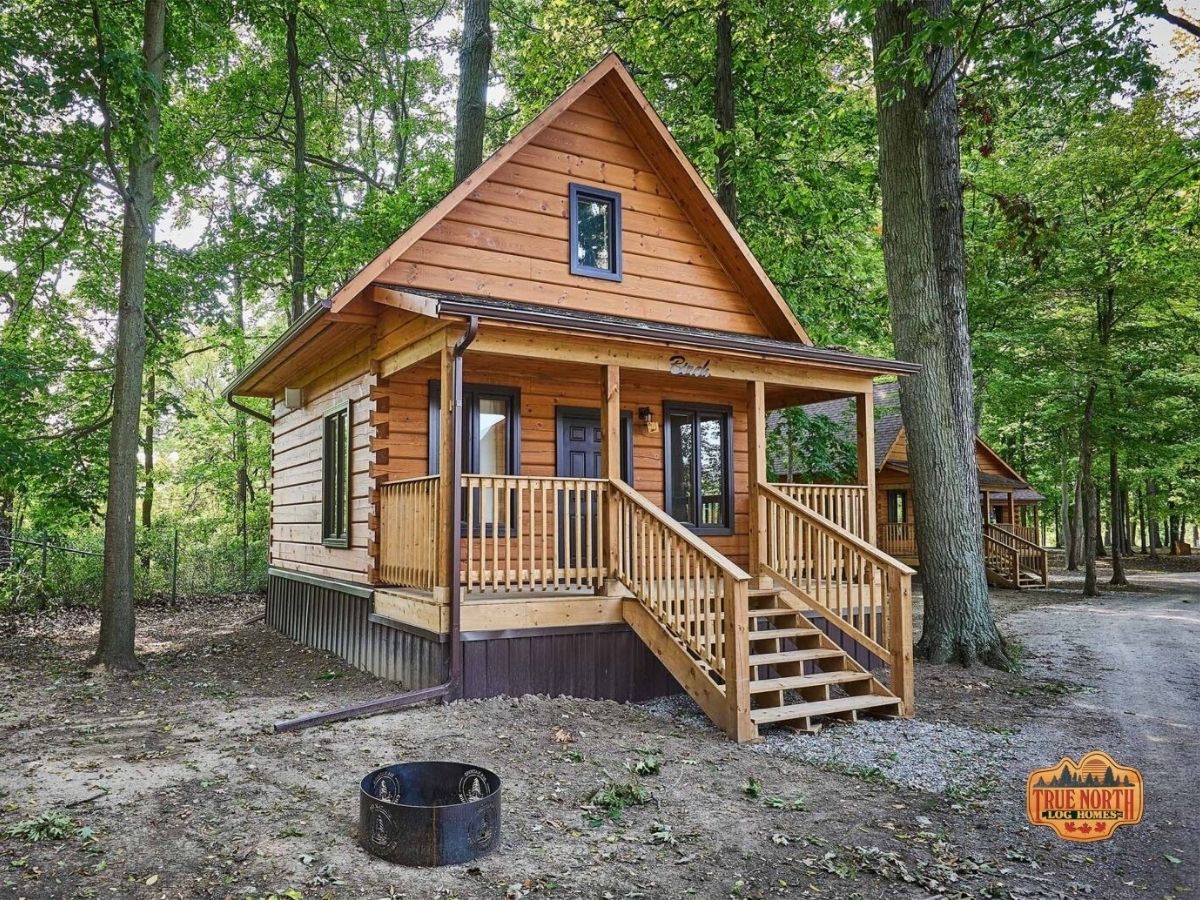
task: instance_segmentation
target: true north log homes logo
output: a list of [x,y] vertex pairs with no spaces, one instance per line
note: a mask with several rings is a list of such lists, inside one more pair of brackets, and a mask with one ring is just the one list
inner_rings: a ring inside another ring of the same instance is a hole
[[1062,838],[1073,841],[1088,842],[1108,839],[1119,826],[1135,824],[1141,820],[1143,809],[1143,779],[1138,769],[1122,766],[1102,751],[1091,751],[1078,764],[1064,756],[1056,767],[1037,770],[1030,774],[1027,784],[1027,815],[1032,824],[1049,826]]
[[669,363],[670,374],[707,378],[711,376],[710,365],[710,359],[700,364],[690,362],[682,355],[671,356]]

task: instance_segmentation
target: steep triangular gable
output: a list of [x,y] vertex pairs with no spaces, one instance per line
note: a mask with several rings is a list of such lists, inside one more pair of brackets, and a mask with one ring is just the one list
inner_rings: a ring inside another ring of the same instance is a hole
[[[610,53],[337,292],[331,301],[335,312],[372,283],[450,291],[590,310],[812,343],[618,58]],[[568,184],[589,184],[621,193],[624,271],[621,283],[570,275],[568,264]]]
[[980,471],[987,471],[984,465],[984,459],[992,462],[995,467],[1000,470],[998,474],[1003,474],[1028,486],[1028,482],[980,437],[976,436],[976,447],[977,465]]

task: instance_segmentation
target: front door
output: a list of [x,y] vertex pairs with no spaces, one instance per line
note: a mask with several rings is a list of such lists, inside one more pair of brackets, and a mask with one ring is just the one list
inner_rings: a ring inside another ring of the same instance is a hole
[[[563,478],[601,478],[601,459],[602,437],[599,410],[594,410],[559,407],[557,415],[557,456],[556,475]],[[563,491],[559,506],[562,518],[560,530],[560,552],[570,565],[577,565],[579,555],[587,551],[579,549],[591,543],[592,551],[590,565],[595,566],[599,549],[595,541],[588,542],[586,536],[596,534],[598,510],[585,499],[580,499],[574,491]],[[626,413],[621,416],[621,478],[628,483],[630,477],[632,428],[630,415]]]

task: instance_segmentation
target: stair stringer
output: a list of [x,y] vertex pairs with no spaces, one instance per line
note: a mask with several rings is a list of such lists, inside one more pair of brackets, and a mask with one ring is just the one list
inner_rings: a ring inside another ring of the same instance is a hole
[[717,676],[690,653],[680,641],[635,598],[626,598],[622,603],[622,617],[639,638],[715,724],[729,736],[740,743],[759,739],[757,729],[751,722],[741,722],[730,708],[724,686],[715,680]]

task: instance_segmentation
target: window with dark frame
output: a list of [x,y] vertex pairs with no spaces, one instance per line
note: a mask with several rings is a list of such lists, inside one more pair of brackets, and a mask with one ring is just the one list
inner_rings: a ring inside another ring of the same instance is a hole
[[350,496],[351,481],[350,406],[348,401],[326,413],[323,419],[322,452],[322,541],[325,546],[344,547],[349,546]]
[[[463,474],[519,475],[519,427],[520,393],[518,388],[488,385],[463,385],[463,419],[461,453]],[[475,509],[477,521],[473,523],[473,530],[478,531],[481,522],[511,522],[515,515],[515,509],[508,494],[501,491],[497,498],[487,491],[471,505]],[[440,437],[440,383],[432,380],[429,385],[429,474],[438,474]],[[493,507],[497,501],[503,507],[498,511]],[[463,502],[464,517],[469,504]]]
[[907,522],[907,492],[904,490],[888,490],[887,495],[888,519],[889,524],[901,524]]
[[621,199],[618,193],[579,184],[570,184],[569,189],[570,233],[570,270],[572,274],[618,281],[622,280],[621,249]]
[[727,534],[732,532],[732,412],[731,408],[671,403],[664,405],[665,498],[667,511],[678,521],[700,534]]

